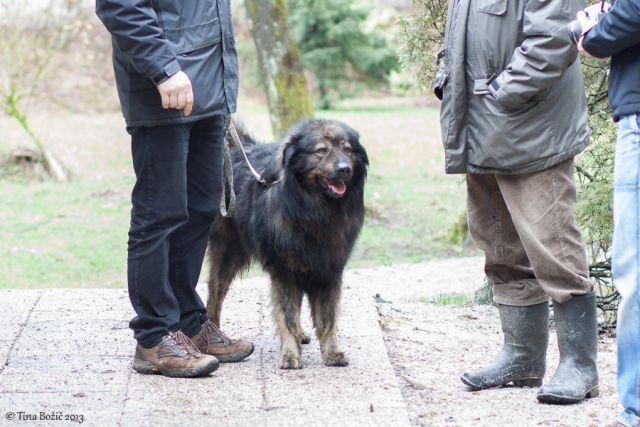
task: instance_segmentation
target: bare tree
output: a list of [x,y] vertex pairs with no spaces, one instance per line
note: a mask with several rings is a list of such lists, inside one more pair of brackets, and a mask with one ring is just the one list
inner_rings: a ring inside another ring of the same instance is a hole
[[252,22],[252,35],[258,54],[260,70],[267,97],[273,131],[276,136],[282,135],[290,125],[305,117],[313,116],[313,108],[304,73],[300,60],[300,54],[290,30],[288,19],[288,8],[286,0],[245,0],[246,9]]
[[45,76],[53,56],[63,50],[78,31],[81,25],[78,15],[81,8],[81,0],[46,0],[35,2],[20,0],[2,0],[0,4],[0,105],[6,114],[16,120],[36,146],[42,156],[44,168],[52,178],[61,181],[67,181],[69,176],[61,164],[31,127],[28,120],[28,110],[39,84]]

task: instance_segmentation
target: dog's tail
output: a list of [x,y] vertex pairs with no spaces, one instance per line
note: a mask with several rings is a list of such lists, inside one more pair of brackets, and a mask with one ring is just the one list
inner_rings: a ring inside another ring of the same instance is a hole
[[248,130],[244,123],[240,120],[234,117],[233,123],[240,139],[242,143],[245,147],[257,145],[257,141],[255,139]]

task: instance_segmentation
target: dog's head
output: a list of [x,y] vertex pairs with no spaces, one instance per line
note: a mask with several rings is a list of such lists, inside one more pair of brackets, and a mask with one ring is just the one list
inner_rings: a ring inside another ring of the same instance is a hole
[[315,190],[331,198],[339,199],[346,195],[353,188],[362,189],[366,175],[366,169],[368,165],[368,158],[365,150],[359,141],[359,134],[349,126],[339,121],[319,119],[309,119],[298,123],[291,128],[284,140],[281,153],[283,166],[286,174],[293,174],[300,184],[311,190]]

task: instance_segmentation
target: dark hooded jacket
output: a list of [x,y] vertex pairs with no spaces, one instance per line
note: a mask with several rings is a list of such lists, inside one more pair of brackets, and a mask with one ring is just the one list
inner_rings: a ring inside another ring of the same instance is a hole
[[623,116],[640,113],[640,0],[616,0],[609,12],[600,19],[597,25],[588,32],[583,41],[583,48],[592,55],[600,58],[611,57],[611,71],[609,77],[609,98],[612,110],[613,116],[616,121]]
[[[128,126],[150,126],[174,124],[195,121],[211,116],[235,112],[238,87],[238,69],[229,0],[96,0],[96,13],[112,36],[114,69],[122,111]],[[163,109],[157,85],[182,69],[191,80],[194,96],[193,114],[186,118],[181,110]]]
[[567,25],[583,6],[581,0],[450,0],[449,6],[443,62],[434,85],[437,94],[443,96],[441,111],[442,134],[445,150],[445,167],[447,173],[486,173],[513,174],[534,172],[549,168],[580,153],[587,145],[589,140],[586,100],[577,49],[571,42]]

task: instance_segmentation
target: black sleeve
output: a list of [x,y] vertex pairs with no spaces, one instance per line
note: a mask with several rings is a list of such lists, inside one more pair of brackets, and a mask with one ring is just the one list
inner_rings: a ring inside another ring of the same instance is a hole
[[130,61],[139,73],[155,81],[162,76],[166,67],[172,70],[180,69],[176,56],[165,38],[150,0],[96,0],[96,13],[112,36],[116,49]]
[[640,0],[618,0],[606,15],[600,19],[597,25],[588,32],[583,41],[583,46],[586,51],[593,56],[603,58],[611,56],[620,52],[630,47],[640,44]]

